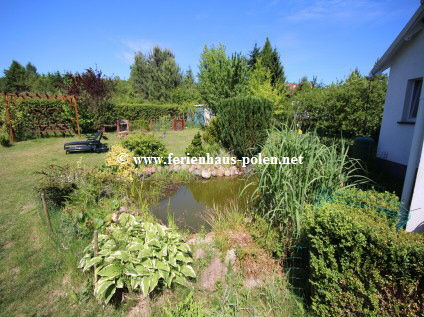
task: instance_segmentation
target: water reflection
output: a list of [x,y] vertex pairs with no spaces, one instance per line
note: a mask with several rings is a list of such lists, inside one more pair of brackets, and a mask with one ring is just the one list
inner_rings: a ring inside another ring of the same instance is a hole
[[209,180],[197,180],[182,186],[159,201],[156,205],[151,207],[152,213],[166,225],[168,221],[168,212],[173,215],[175,223],[181,228],[184,228],[194,232],[198,231],[203,225],[206,229],[210,227],[205,218],[205,217],[212,207],[222,207],[231,200],[237,201],[240,208],[245,208],[247,199],[254,189],[247,191],[241,196],[239,195],[245,186],[246,181],[243,177],[227,177],[213,178]]

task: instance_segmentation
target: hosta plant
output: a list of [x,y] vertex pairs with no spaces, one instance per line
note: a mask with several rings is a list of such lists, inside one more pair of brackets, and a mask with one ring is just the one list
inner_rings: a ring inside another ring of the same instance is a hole
[[188,279],[197,277],[190,264],[192,260],[190,247],[182,241],[180,234],[173,229],[157,224],[142,222],[136,217],[125,213],[120,216],[119,223],[113,223],[106,229],[105,234],[98,234],[98,255],[94,257],[93,243],[87,246],[84,252],[85,253],[78,266],[87,272],[96,264],[96,275],[99,277],[95,285],[94,293],[97,299],[108,303],[118,288],[133,291],[140,291],[146,296],[159,286],[169,288],[176,284],[188,287]]

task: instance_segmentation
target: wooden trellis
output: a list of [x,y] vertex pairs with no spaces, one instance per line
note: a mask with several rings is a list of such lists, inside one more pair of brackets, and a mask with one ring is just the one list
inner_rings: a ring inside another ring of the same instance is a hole
[[6,114],[9,127],[9,131],[12,143],[14,143],[14,137],[13,128],[10,116],[10,104],[15,102],[16,100],[21,99],[39,99],[58,100],[68,102],[70,106],[74,108],[78,135],[79,138],[81,138],[80,131],[77,102],[76,99],[78,97],[71,95],[64,95],[60,96],[44,94],[17,93],[0,93],[0,96],[3,96],[4,101],[6,109]]

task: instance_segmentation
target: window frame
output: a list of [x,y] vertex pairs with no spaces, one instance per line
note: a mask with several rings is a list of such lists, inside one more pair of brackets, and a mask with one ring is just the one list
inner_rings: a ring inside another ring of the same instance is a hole
[[[416,114],[418,111],[419,104],[421,96],[422,89],[423,83],[423,77],[420,77],[408,80],[405,99],[404,108],[402,116],[402,121],[406,123],[415,123],[416,119]],[[416,103],[416,111],[414,118],[413,114]]]

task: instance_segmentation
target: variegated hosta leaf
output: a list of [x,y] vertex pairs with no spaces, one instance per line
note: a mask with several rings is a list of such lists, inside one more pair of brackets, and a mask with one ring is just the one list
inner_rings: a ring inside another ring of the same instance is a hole
[[183,286],[188,287],[189,287],[189,285],[187,281],[184,277],[180,276],[176,276],[175,278],[175,282]]
[[103,259],[102,257],[98,256],[96,257],[94,257],[85,263],[83,270],[84,271],[85,271],[90,268],[94,265],[100,263]]
[[145,276],[144,278],[143,276],[140,286],[141,290],[144,295],[148,295],[149,294],[150,284],[150,278],[149,276]]
[[177,259],[175,260],[181,261],[185,263],[188,263],[192,261],[190,257],[186,256],[181,252],[178,252],[175,257]]
[[128,244],[127,250],[130,251],[140,251],[144,249],[144,245],[143,243],[135,242],[130,242],[132,243]]
[[188,277],[196,278],[196,275],[193,268],[189,265],[183,265],[181,268],[181,273]]
[[101,269],[97,272],[98,275],[110,278],[115,278],[119,276],[122,272],[122,267],[119,265],[115,263],[114,264],[110,264],[105,267]]
[[111,297],[112,297],[116,290],[115,279],[101,278],[96,284],[95,286],[94,293],[97,299],[102,300],[103,300],[107,303],[108,303]]
[[157,269],[169,272],[171,269],[170,267],[166,262],[162,261],[157,261],[156,266]]
[[137,271],[136,272],[135,268],[130,264],[125,267],[124,273],[129,276],[137,276],[139,275]]

